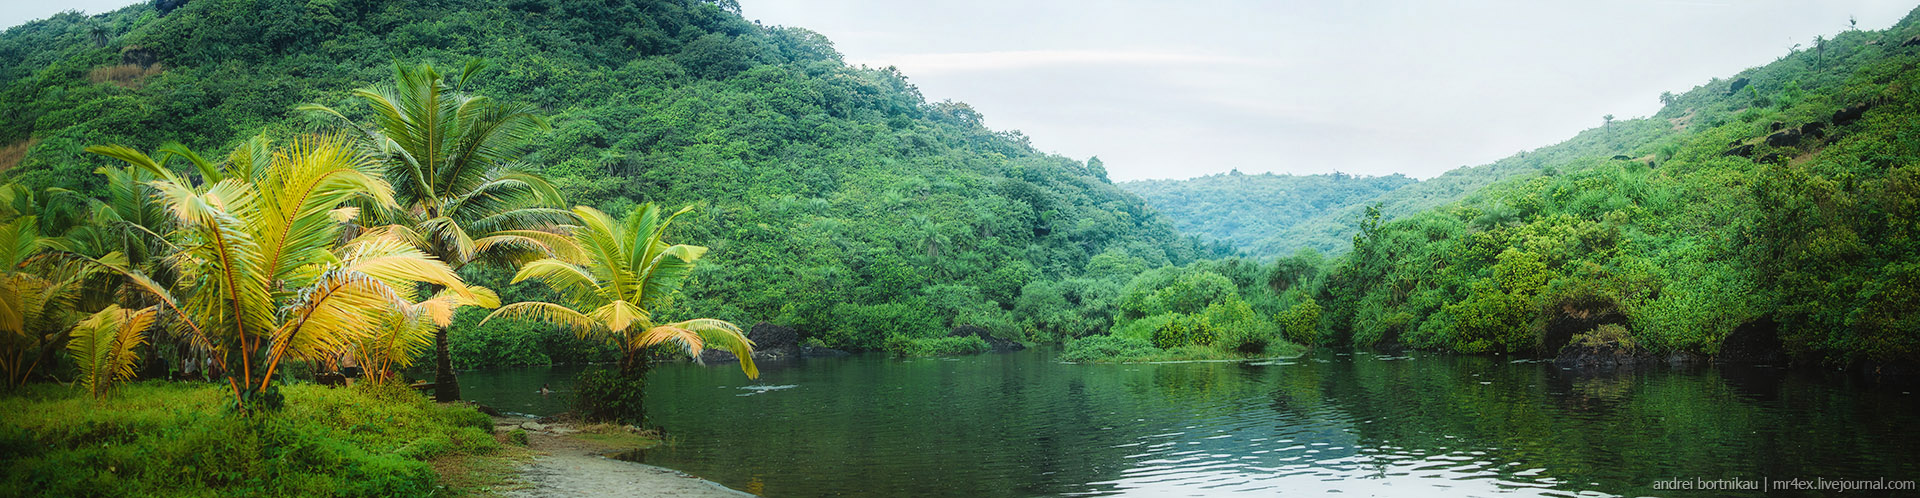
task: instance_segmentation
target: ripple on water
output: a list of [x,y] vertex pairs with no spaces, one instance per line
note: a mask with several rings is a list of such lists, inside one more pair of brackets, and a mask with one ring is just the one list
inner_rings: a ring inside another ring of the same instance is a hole
[[748,392],[735,395],[740,397],[751,396],[758,394],[762,394],[774,391],[785,390],[800,387],[797,385],[752,385],[748,386],[741,386],[736,389],[748,391]]

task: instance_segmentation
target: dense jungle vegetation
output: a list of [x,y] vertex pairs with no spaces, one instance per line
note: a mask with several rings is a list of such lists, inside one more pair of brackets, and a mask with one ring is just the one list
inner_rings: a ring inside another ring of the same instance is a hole
[[1120,187],[1139,196],[1183,233],[1198,236],[1206,240],[1226,243],[1252,257],[1264,259],[1287,255],[1309,248],[1322,253],[1343,253],[1352,242],[1345,237],[1333,236],[1316,239],[1275,237],[1281,233],[1307,220],[1354,206],[1363,206],[1394,190],[1416,184],[1416,180],[1398,174],[1378,177],[1360,177],[1339,173],[1316,175],[1277,175],[1270,173],[1250,175],[1234,170],[1228,173],[1204,176],[1185,180],[1142,180],[1119,183]]
[[[619,214],[642,202],[701,206],[675,226],[676,236],[712,247],[681,293],[658,304],[664,313],[793,326],[810,343],[845,349],[932,353],[978,348],[945,336],[965,324],[1028,343],[1074,342],[1069,354],[1085,359],[1245,356],[1290,351],[1310,344],[1399,345],[1463,352],[1551,353],[1599,325],[1638,351],[1713,353],[1736,327],[1778,332],[1798,359],[1836,361],[1900,359],[1911,355],[1896,312],[1907,303],[1901,203],[1904,112],[1911,18],[1886,32],[1848,32],[1734,77],[1661,98],[1667,107],[1649,119],[1611,119],[1564,142],[1428,179],[1226,175],[1176,182],[1136,182],[1144,201],[1107,181],[1101,164],[1039,153],[1017,132],[993,132],[962,102],[926,102],[895,69],[849,67],[816,32],[748,22],[731,2],[489,3],[202,1],[140,5],[97,16],[63,15],[8,30],[0,39],[0,90],[8,94],[0,127],[7,177],[29,190],[102,195],[108,184],[83,146],[114,143],[149,150],[176,139],[192,149],[221,149],[261,136],[278,139],[329,128],[330,120],[298,109],[313,102],[364,116],[350,89],[383,80],[394,60],[455,62],[485,56],[491,64],[466,89],[526,108],[549,128],[533,135],[516,167],[548,179],[568,202]],[[481,312],[466,310],[445,329],[459,367],[612,360],[618,349],[573,340],[563,327],[502,319],[480,327]],[[480,264],[459,269],[463,279],[499,292],[503,302],[552,299],[547,287],[511,281],[512,265]],[[1202,187],[1222,192],[1203,204],[1163,202]],[[1790,128],[1798,140],[1764,138]]]
[[[825,38],[800,28],[762,26],[741,18],[732,3],[665,1],[603,2],[339,2],[198,0],[167,9],[142,4],[99,16],[63,15],[10,29],[1,40],[0,92],[6,93],[0,140],[14,148],[7,177],[35,189],[54,187],[95,195],[105,186],[91,171],[102,163],[79,149],[114,142],[146,151],[176,139],[195,150],[220,149],[259,134],[283,138],[325,122],[294,109],[312,101],[361,116],[349,90],[386,79],[395,61],[438,61],[450,67],[470,57],[486,57],[492,66],[468,90],[534,109],[552,125],[521,157],[525,170],[545,175],[570,201],[618,213],[639,202],[706,205],[680,222],[685,236],[714,248],[672,308],[743,323],[765,320],[788,325],[837,348],[881,350],[891,337],[933,340],[954,325],[977,325],[1004,337],[1043,342],[1106,330],[1103,321],[1073,326],[1033,323],[1014,312],[1029,284],[1049,290],[1081,275],[1096,255],[1107,253],[1157,267],[1229,252],[1182,238],[1136,198],[1109,184],[1099,165],[1036,152],[1019,133],[986,130],[977,111],[957,102],[927,102],[893,69],[848,67]],[[559,347],[503,351],[474,344],[499,341],[475,332],[469,312],[449,331],[464,366],[605,358],[606,350]],[[462,271],[514,301],[543,291],[505,284],[509,269],[477,268]],[[530,339],[561,334],[553,328],[517,323],[503,332]],[[562,338],[517,343],[574,344]]]
[[[441,359],[440,369],[594,361],[618,362],[584,379],[581,413],[596,420],[639,422],[643,380],[652,357],[727,349],[747,377],[758,375],[743,322],[792,326],[806,345],[923,356],[988,350],[980,329],[997,339],[1064,346],[1061,359],[1089,362],[1269,357],[1326,345],[1551,356],[1572,345],[1638,356],[1783,354],[1794,363],[1875,366],[1920,360],[1920,88],[1920,10],[1886,32],[1847,31],[1765,65],[1673,95],[1652,118],[1612,120],[1561,143],[1416,183],[1403,177],[1229,175],[1132,185],[1147,201],[1111,183],[1101,164],[1037,152],[1019,132],[990,130],[965,103],[928,101],[894,68],[850,67],[819,33],[747,21],[733,1],[424,1],[164,0],[94,16],[67,13],[0,32],[0,373],[5,373],[0,444],[8,490],[45,494],[414,495],[440,492],[436,464],[501,449],[487,418],[468,406],[433,403],[403,384],[409,367]],[[349,364],[366,373],[359,387],[329,390],[309,382]]]
[[1510,180],[1471,194],[1463,201],[1389,221],[1373,208],[1361,220],[1351,253],[1332,268],[1322,291],[1333,340],[1364,346],[1395,344],[1451,351],[1552,354],[1568,343],[1608,344],[1631,352],[1721,354],[1725,343],[1777,344],[1795,361],[1809,363],[1909,363],[1920,358],[1920,326],[1911,311],[1920,308],[1920,267],[1915,236],[1920,227],[1920,106],[1918,17],[1911,15],[1885,32],[1848,31],[1773,62],[1677,95],[1663,95],[1664,109],[1649,119],[1612,122],[1613,133],[1645,134],[1649,140],[1549,164],[1536,175]]

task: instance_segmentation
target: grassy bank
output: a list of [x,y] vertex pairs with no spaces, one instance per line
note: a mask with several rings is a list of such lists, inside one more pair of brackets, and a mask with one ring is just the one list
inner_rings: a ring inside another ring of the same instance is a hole
[[[491,420],[468,406],[435,404],[404,387],[329,388],[312,385],[284,385],[285,409],[246,417],[230,410],[231,395],[222,385],[149,382],[126,385],[100,401],[61,385],[33,385],[0,398],[0,462],[4,462],[0,495],[29,496],[408,496],[468,494],[462,487],[486,484],[465,471],[499,455],[501,445],[490,432]],[[435,468],[454,474],[450,485]]]

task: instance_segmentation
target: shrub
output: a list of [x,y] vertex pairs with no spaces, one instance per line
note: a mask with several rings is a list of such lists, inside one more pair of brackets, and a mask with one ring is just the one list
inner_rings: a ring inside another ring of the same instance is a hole
[[1143,339],[1110,335],[1098,335],[1080,338],[1069,342],[1060,358],[1064,361],[1077,362],[1099,362],[1126,361],[1149,357],[1159,352],[1153,344]]
[[979,336],[971,336],[927,338],[909,338],[901,336],[894,336],[887,342],[887,349],[896,355],[904,357],[961,355],[982,353],[991,350],[991,346]]
[[643,394],[645,383],[644,375],[624,375],[613,369],[599,369],[582,372],[577,379],[575,390],[574,414],[586,422],[613,422],[640,425],[644,424],[644,413]]
[[1297,344],[1310,346],[1317,343],[1319,336],[1319,325],[1322,309],[1314,299],[1308,298],[1288,309],[1277,317],[1284,337],[1288,340]]
[[529,445],[529,434],[523,429],[519,428],[515,428],[507,434],[509,442],[523,447]]
[[1205,345],[1212,344],[1215,339],[1214,332],[1208,325],[1205,316],[1186,315],[1175,313],[1168,322],[1154,331],[1152,337],[1152,345],[1164,349],[1168,349],[1191,345]]

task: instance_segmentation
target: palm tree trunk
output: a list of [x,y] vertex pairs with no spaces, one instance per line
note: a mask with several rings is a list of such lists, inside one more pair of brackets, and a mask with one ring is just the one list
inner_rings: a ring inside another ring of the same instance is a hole
[[450,364],[450,357],[448,349],[448,330],[442,326],[435,331],[436,351],[435,399],[440,402],[450,402],[460,400],[461,396],[457,381]]

